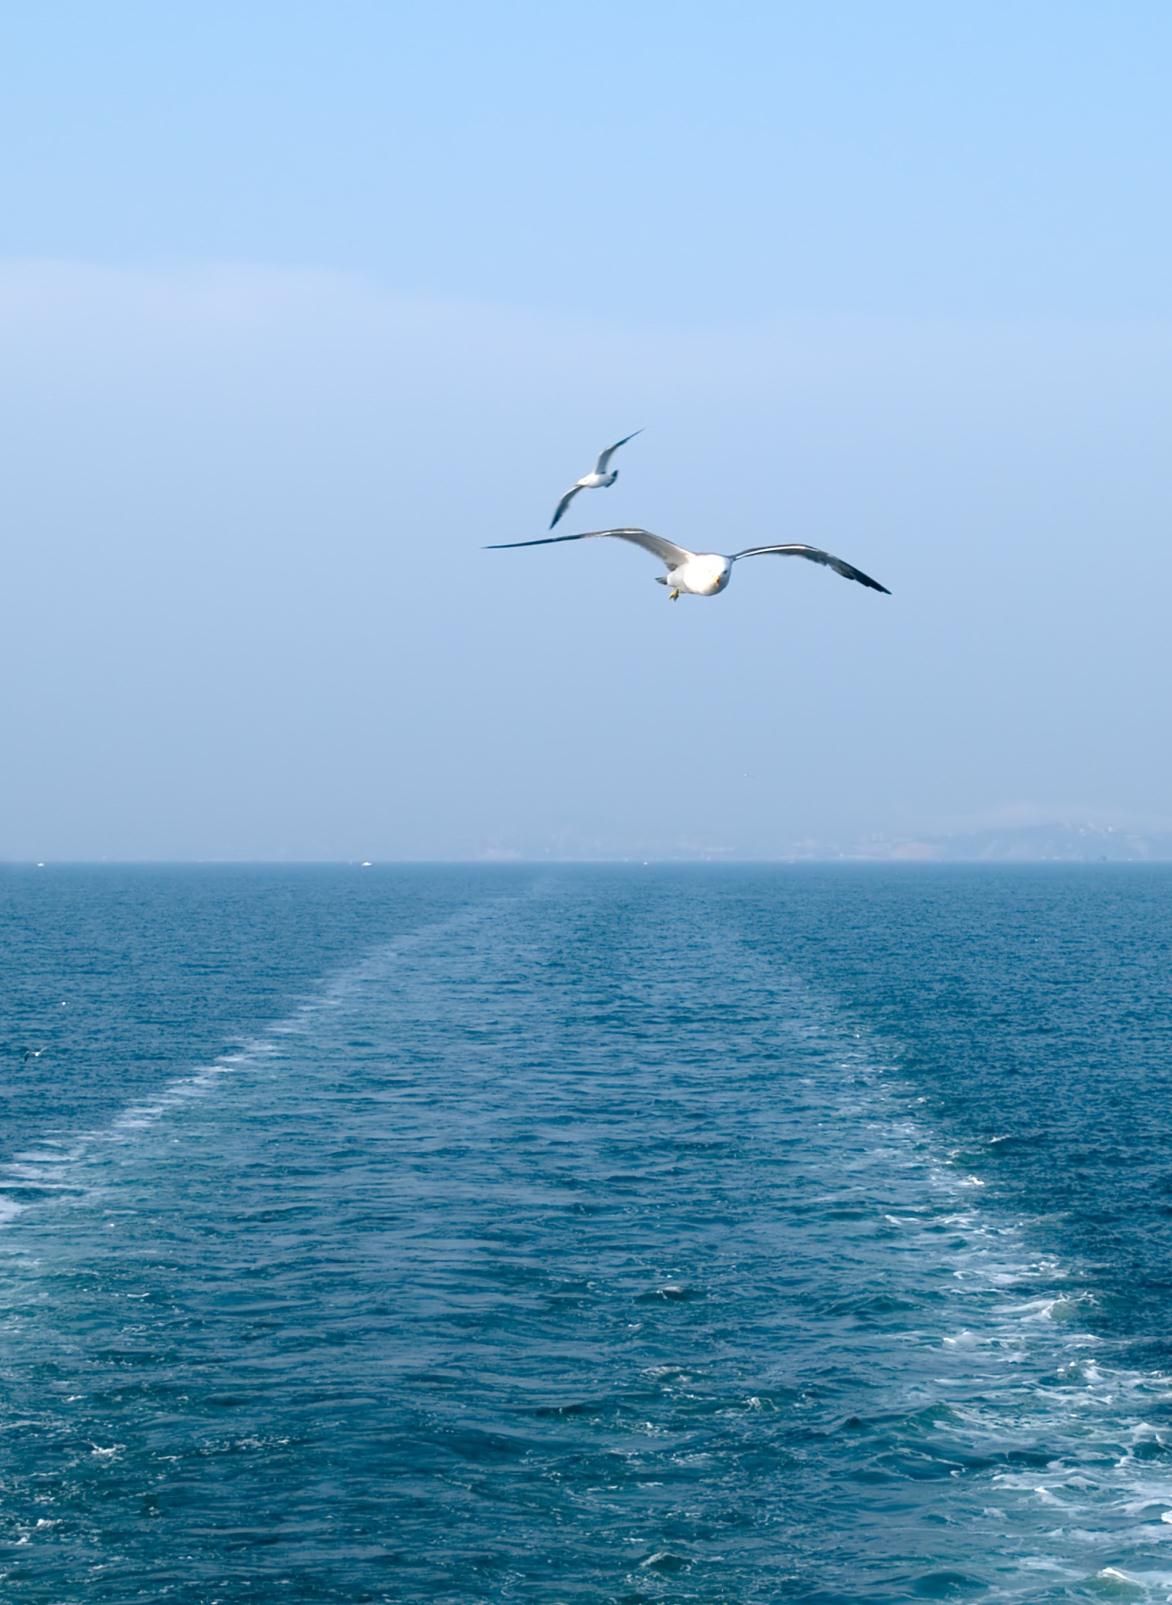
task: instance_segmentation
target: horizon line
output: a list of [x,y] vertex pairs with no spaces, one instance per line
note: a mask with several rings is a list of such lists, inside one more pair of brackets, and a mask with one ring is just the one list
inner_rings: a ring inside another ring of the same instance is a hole
[[66,868],[356,868],[481,868],[494,869],[552,867],[737,867],[867,866],[926,869],[960,866],[1003,867],[1044,865],[1098,867],[1172,865],[1172,853],[1147,857],[1110,858],[1103,856],[912,857],[854,854],[757,857],[709,856],[643,856],[639,854],[565,857],[512,855],[439,858],[387,858],[363,861],[354,858],[234,857],[53,858],[41,859],[0,857],[0,870]]

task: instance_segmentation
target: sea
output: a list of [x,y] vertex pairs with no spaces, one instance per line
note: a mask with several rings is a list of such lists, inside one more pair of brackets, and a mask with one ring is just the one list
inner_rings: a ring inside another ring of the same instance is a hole
[[812,1602],[1172,1600],[1172,867],[1134,865],[68,867],[0,870],[0,1600],[6,1605],[298,1605],[310,1602]]

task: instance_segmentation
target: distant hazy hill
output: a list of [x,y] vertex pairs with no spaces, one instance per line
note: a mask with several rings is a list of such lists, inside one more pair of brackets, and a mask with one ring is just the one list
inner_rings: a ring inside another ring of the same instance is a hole
[[1172,860],[1172,832],[1145,832],[1087,823],[1052,822],[1025,826],[1008,826],[952,835],[902,840],[878,840],[860,844],[841,856],[901,861],[947,862],[976,861],[1003,862],[1136,862]]

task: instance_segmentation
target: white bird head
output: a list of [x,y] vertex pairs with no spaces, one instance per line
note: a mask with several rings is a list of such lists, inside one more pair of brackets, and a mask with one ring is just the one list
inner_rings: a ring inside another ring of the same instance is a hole
[[702,553],[691,557],[686,565],[688,585],[700,594],[715,594],[726,586],[731,572],[731,564],[722,554]]

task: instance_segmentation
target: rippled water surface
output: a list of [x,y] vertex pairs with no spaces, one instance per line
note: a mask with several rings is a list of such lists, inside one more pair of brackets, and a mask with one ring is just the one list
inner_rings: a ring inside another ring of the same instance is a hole
[[3,1006],[0,1123],[0,1600],[50,1605],[307,1601],[813,1601],[1172,1599],[1172,870],[1106,867],[1006,869],[11,869],[0,876]]

